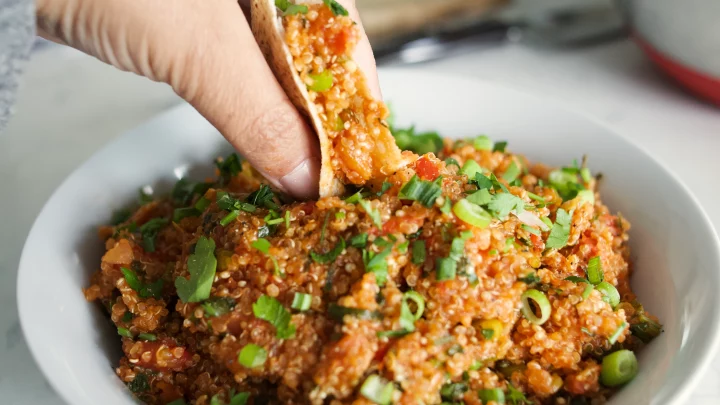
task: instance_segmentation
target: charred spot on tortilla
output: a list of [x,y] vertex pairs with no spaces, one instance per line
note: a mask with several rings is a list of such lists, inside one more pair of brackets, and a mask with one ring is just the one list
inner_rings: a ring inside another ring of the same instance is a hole
[[334,0],[313,1],[253,0],[252,28],[256,38],[275,75],[296,107],[310,119],[319,137],[322,156],[320,184],[320,197],[344,194],[345,185],[362,186],[372,184],[403,167],[414,158],[408,151],[403,154],[397,146],[386,122],[390,112],[382,101],[374,99],[363,74],[351,56],[360,37],[359,29],[342,6]]

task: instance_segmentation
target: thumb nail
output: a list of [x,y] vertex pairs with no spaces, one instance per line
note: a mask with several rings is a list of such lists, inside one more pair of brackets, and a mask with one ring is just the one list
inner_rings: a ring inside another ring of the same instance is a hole
[[290,194],[297,198],[304,199],[314,198],[318,196],[319,179],[320,169],[320,163],[318,159],[312,157],[305,160],[297,166],[289,173],[279,180],[280,185]]

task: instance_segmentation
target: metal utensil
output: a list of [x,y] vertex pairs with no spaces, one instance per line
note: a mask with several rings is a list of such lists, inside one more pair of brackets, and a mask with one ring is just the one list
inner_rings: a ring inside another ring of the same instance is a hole
[[476,47],[479,43],[494,47],[507,41],[521,41],[534,46],[572,47],[587,46],[623,37],[626,33],[624,20],[621,14],[614,7],[596,6],[592,7],[577,7],[551,11],[533,16],[527,16],[519,18],[499,17],[466,23],[460,22],[448,26],[435,28],[373,46],[377,64],[397,63],[402,64],[410,64],[426,62],[449,56],[462,50],[464,45],[472,44]]

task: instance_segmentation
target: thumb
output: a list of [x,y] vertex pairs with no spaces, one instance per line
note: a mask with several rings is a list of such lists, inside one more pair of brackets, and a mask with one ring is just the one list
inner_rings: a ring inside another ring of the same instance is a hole
[[190,103],[217,128],[242,155],[275,186],[299,198],[315,197],[318,192],[320,160],[317,138],[290,102],[267,65],[256,43],[241,9],[235,0],[196,1],[182,0],[144,0],[124,1],[88,0],[37,0],[38,30],[44,37],[68,44],[119,68],[170,84],[176,92]]

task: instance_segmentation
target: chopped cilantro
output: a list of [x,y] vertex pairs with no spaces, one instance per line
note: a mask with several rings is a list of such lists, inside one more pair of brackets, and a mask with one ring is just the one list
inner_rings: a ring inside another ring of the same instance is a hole
[[517,215],[524,211],[525,204],[522,199],[512,194],[505,192],[507,193],[498,193],[494,194],[492,199],[488,204],[488,208],[498,219],[505,219],[511,211]]
[[177,223],[181,220],[188,217],[195,217],[201,214],[196,208],[192,207],[186,207],[182,208],[178,208],[174,210],[173,215],[173,222]]
[[447,383],[442,386],[440,391],[441,399],[444,401],[452,403],[462,401],[464,395],[469,389],[468,385],[462,381],[458,383]]
[[483,329],[482,328],[481,333],[484,339],[489,340],[493,337],[495,332],[494,329]]
[[329,7],[333,13],[333,14],[337,16],[340,15],[344,16],[348,16],[348,11],[341,5],[335,0],[323,0],[323,3]]
[[274,201],[275,195],[269,186],[265,184],[261,184],[260,188],[251,194],[247,197],[246,202],[256,206],[262,206],[268,209],[274,210],[278,209],[278,204]]
[[522,224],[521,227],[523,229],[529,233],[530,233],[534,235],[539,236],[541,235],[541,231],[538,229],[525,224]]
[[561,208],[559,208],[556,213],[556,220],[551,230],[546,243],[546,247],[560,249],[566,245],[569,237],[572,215]]
[[290,4],[283,12],[283,16],[287,16],[299,14],[305,14],[309,11],[307,5]]
[[162,291],[164,284],[164,279],[159,279],[152,283],[145,284],[141,281],[133,270],[121,267],[121,271],[127,283],[132,289],[136,291],[141,298],[153,298],[160,299],[162,296]]
[[502,178],[509,183],[510,183],[517,179],[521,172],[521,170],[517,165],[514,160],[513,160],[510,165],[506,170],[503,175]]
[[269,254],[269,250],[272,244],[266,239],[262,238],[259,238],[251,244],[251,248],[252,247],[260,251],[268,257],[270,258],[274,265],[275,275],[281,275],[281,271],[278,264],[277,259],[273,256]]
[[227,158],[223,159],[218,158],[215,162],[220,174],[222,184],[226,184],[229,183],[230,179],[238,174],[242,171],[242,168],[239,156],[235,153],[231,153]]
[[171,197],[174,203],[181,206],[188,205],[196,194],[203,195],[211,187],[211,183],[197,182],[191,182],[184,177],[176,182],[171,193]]
[[508,141],[500,141],[495,143],[493,148],[493,152],[499,152],[504,153],[507,146]]
[[215,248],[215,243],[213,239],[201,236],[196,245],[193,254],[190,255],[187,262],[188,271],[190,274],[190,279],[180,276],[175,279],[175,284],[178,295],[182,301],[186,303],[203,301],[209,297],[216,270],[217,262],[214,252]]
[[407,129],[400,129],[392,128],[391,131],[397,145],[402,150],[409,150],[421,155],[423,155],[431,152],[436,153],[443,148],[443,141],[437,132],[415,133],[414,126]]
[[317,263],[325,264],[327,263],[334,262],[337,258],[343,251],[346,247],[344,239],[340,238],[334,248],[330,251],[324,254],[319,254],[314,252],[310,252],[312,259]]
[[518,278],[519,281],[521,281],[526,284],[531,285],[537,283],[541,281],[537,274],[534,272],[532,272],[523,277]]
[[407,252],[409,245],[409,241],[402,242],[404,243],[399,244],[397,248],[399,253],[403,254],[407,253]]
[[291,317],[290,312],[285,309],[279,301],[266,295],[261,295],[253,305],[253,312],[256,317],[272,324],[276,329],[276,336],[281,339],[288,339],[294,337],[296,331],[296,327],[290,323]]
[[533,403],[532,401],[528,400],[522,392],[514,387],[512,383],[508,382],[508,392],[506,398],[509,404],[514,405],[532,405]]
[[385,181],[383,181],[380,191],[376,193],[377,196],[381,196],[384,194],[391,188],[392,184],[392,183]]
[[466,199],[470,202],[474,204],[482,206],[489,204],[491,200],[492,202],[493,196],[489,193],[488,189],[484,188],[477,191],[467,196]]
[[153,218],[145,223],[139,228],[143,241],[143,246],[146,252],[150,253],[155,251],[155,239],[158,233],[164,226],[168,224],[169,220],[162,218]]
[[114,212],[113,213],[110,223],[111,225],[115,226],[125,222],[131,217],[132,213],[129,209],[122,209]]

